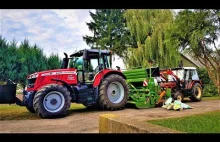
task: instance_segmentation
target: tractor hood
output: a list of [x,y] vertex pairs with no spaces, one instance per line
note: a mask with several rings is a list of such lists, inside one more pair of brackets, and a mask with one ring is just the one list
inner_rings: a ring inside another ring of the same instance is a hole
[[36,72],[27,76],[28,79],[35,78],[37,78],[39,76],[48,76],[52,75],[67,74],[76,74],[76,69],[72,68],[68,69],[61,69],[49,70],[38,72]]

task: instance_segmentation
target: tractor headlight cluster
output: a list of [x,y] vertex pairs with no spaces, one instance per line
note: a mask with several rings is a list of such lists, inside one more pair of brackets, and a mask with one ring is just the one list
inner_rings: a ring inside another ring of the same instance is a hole
[[38,74],[36,73],[31,75],[30,75],[28,79],[37,78],[38,76]]

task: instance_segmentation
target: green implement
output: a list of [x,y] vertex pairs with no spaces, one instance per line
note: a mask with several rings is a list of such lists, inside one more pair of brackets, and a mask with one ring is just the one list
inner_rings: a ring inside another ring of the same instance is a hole
[[146,68],[138,69],[134,69],[125,71],[122,73],[126,76],[127,80],[126,79],[128,86],[129,84],[129,97],[128,104],[132,104],[136,106],[138,108],[153,108],[158,105],[164,102],[167,97],[168,99],[170,95],[171,97],[171,93],[169,89],[165,91],[161,89],[159,85],[157,84],[156,77],[159,77],[160,75],[158,66],[157,68],[150,68],[144,69]]

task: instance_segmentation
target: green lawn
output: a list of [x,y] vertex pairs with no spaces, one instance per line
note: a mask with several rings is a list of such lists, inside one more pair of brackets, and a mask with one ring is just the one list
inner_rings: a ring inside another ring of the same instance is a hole
[[[147,122],[170,128],[176,130],[189,133],[220,133],[220,109],[219,111],[215,111],[203,114],[189,116],[178,118],[172,118],[160,120],[151,120]],[[216,107],[218,107],[217,105]]]
[[216,100],[220,99],[220,97],[218,96],[213,96],[211,97],[203,97],[202,100]]
[[[5,104],[1,104],[0,107],[0,120],[23,120],[30,119],[28,120],[40,119],[40,118],[37,114],[33,113],[31,113],[25,108],[27,107],[23,107],[15,105],[16,104],[11,105]],[[86,107],[81,104],[78,104],[72,103],[70,107],[69,112],[72,113],[75,111],[81,111],[85,110]]]
[[[31,113],[24,107],[18,106],[14,104],[10,105],[6,104],[0,104],[0,120],[16,120],[35,119],[40,119],[40,117],[35,114]],[[81,104],[78,104],[72,103],[69,112],[70,114],[75,113],[81,113],[91,111],[91,109],[86,109],[86,107]],[[212,100],[219,99],[219,97],[217,96],[215,97],[203,97],[203,100]],[[94,108],[93,110],[99,110],[95,108]]]

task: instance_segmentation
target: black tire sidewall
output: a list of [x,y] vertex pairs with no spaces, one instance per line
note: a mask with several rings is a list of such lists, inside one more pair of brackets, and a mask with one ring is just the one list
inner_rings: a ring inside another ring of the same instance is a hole
[[174,95],[174,100],[177,100],[178,96],[181,96],[181,103],[184,99],[184,95],[180,92],[176,92]]
[[[70,94],[68,90],[64,86],[55,84],[51,84],[53,85],[48,85],[41,89],[37,92],[34,98],[34,108],[38,115],[44,118],[49,118],[54,117],[65,116],[67,114],[67,110],[69,109],[71,103],[70,100]],[[50,112],[46,110],[43,104],[43,101],[45,97],[48,93],[53,92],[51,91],[55,91],[60,92],[63,96],[65,100],[64,105],[62,109],[56,112]]]

